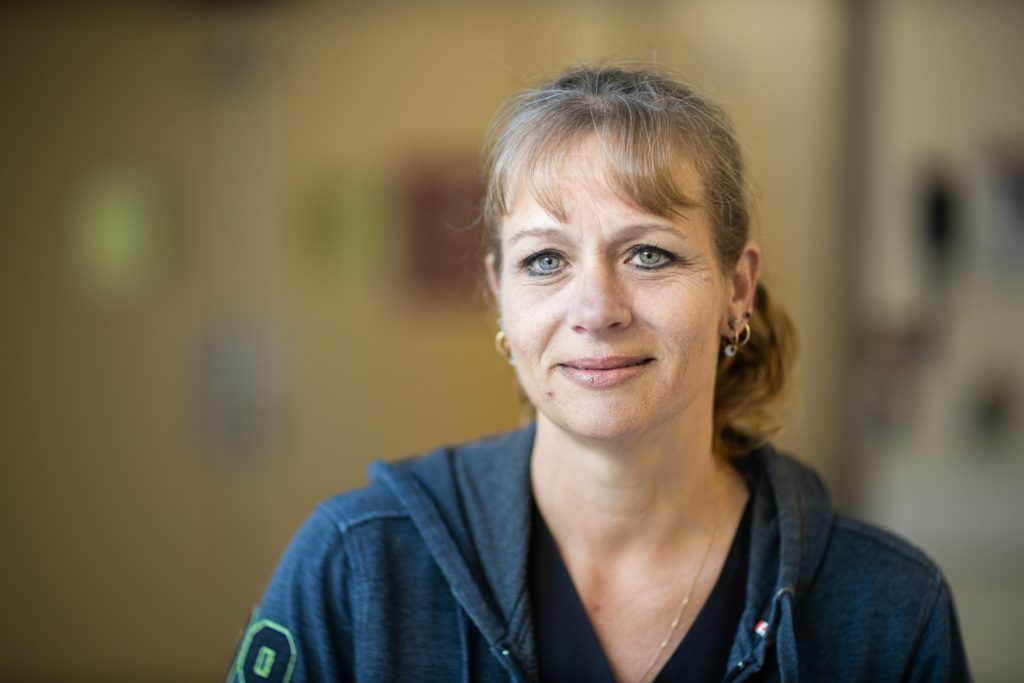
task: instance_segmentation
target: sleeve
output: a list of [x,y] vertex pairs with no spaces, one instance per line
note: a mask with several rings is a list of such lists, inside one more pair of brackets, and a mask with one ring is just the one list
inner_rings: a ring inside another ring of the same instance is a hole
[[943,581],[936,593],[936,598],[919,634],[911,660],[906,680],[915,683],[958,683],[972,680],[960,631],[957,613],[948,585]]
[[305,683],[351,680],[351,611],[345,597],[349,566],[345,552],[344,536],[328,511],[321,505],[302,526],[290,543],[275,571],[260,603],[255,609],[243,635],[227,677],[227,683]]

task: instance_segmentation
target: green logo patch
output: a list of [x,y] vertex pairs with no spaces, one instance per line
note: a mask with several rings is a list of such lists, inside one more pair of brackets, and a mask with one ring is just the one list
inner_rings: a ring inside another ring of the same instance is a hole
[[258,619],[258,613],[254,613],[253,618],[240,645],[233,670],[237,683],[290,683],[296,659],[296,649],[293,637],[288,629],[277,623],[267,619]]

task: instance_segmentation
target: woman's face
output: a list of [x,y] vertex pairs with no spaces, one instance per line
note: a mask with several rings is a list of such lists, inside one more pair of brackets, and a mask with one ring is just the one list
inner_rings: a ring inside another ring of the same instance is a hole
[[528,191],[513,187],[513,203],[501,229],[503,257],[499,273],[488,267],[521,385],[542,416],[572,434],[586,438],[611,439],[635,436],[666,425],[710,430],[717,359],[721,336],[731,336],[728,319],[745,311],[757,277],[757,246],[748,245],[735,272],[725,275],[718,265],[697,174],[691,170],[682,174],[685,192],[699,204],[671,220],[644,212],[613,187],[605,175],[606,165],[599,144],[592,139],[566,158],[555,190],[563,206],[565,222],[548,213]]

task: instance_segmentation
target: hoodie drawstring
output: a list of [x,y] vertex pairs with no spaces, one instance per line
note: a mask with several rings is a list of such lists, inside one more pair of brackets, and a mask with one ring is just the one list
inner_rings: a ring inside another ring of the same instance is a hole
[[471,673],[471,659],[469,636],[469,618],[465,611],[461,607],[458,611],[459,634],[462,658],[462,677],[459,683],[471,683],[470,679]]
[[792,588],[787,588],[779,592],[779,600],[780,618],[776,633],[776,646],[780,683],[799,683],[799,662],[793,623]]

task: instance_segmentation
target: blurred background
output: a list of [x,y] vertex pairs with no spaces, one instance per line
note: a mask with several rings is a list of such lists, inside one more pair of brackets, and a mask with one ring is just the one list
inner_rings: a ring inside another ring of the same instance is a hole
[[1015,649],[1024,599],[1024,83],[1024,3],[1008,0],[715,0],[559,2],[209,0],[205,2],[7,3],[0,6],[0,600],[0,681],[221,681],[238,637],[286,541],[318,500],[365,482],[365,465],[514,427],[522,419],[513,375],[492,347],[495,319],[477,280],[480,147],[490,116],[505,97],[575,62],[601,60],[656,61],[705,87],[731,111],[750,157],[769,284],[792,311],[802,337],[798,374],[780,443],[822,471],[840,507],[905,534],[940,562],[955,590],[971,663],[979,681],[1024,681],[1024,665]]

